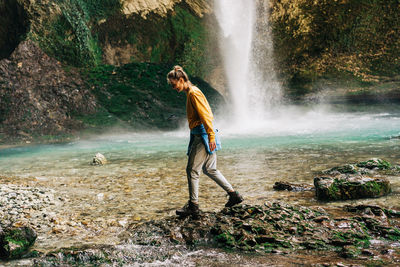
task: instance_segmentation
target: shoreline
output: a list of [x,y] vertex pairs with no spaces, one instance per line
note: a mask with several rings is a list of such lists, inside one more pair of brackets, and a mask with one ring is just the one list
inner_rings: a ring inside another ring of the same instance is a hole
[[[290,255],[309,264],[344,263],[400,263],[400,212],[382,204],[377,205],[373,202],[367,205],[363,202],[345,201],[340,206],[318,201],[309,206],[291,203],[286,199],[256,197],[259,201],[249,197],[244,203],[230,208],[221,208],[213,211],[205,207],[199,219],[183,218],[173,215],[173,209],[157,215],[154,219],[139,217],[129,210],[123,220],[115,215],[88,219],[89,210],[82,210],[78,216],[69,209],[61,211],[61,207],[74,204],[76,194],[63,194],[41,183],[32,176],[31,182],[7,181],[7,177],[2,177],[3,184],[0,188],[0,202],[7,203],[1,214],[0,226],[4,229],[9,225],[30,227],[39,234],[37,242],[24,260],[27,267],[33,262],[45,265],[51,263],[78,265],[107,263],[140,264],[154,264],[155,262],[172,261],[177,264],[186,264],[186,260],[196,263],[208,262],[208,253],[216,253],[225,257],[224,264],[234,263],[227,255],[231,255],[244,264],[250,264],[255,261],[245,255],[253,253],[259,264],[271,264],[270,255],[278,258]],[[303,198],[315,198],[314,194],[304,194],[300,191],[289,191],[284,195]],[[95,198],[103,206],[104,194],[97,194]],[[328,252],[329,257],[316,260],[314,255],[320,255]],[[282,260],[271,261],[275,264],[283,263]],[[19,261],[7,261],[11,266]],[[287,263],[300,263],[288,259]]]

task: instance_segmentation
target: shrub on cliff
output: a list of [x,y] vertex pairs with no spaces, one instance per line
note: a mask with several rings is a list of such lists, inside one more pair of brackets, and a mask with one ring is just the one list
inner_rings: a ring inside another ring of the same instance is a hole
[[275,50],[280,62],[291,74],[292,82],[310,82],[329,72],[350,73],[362,80],[370,82],[379,81],[380,75],[389,76],[399,75],[400,71],[400,56],[398,52],[400,48],[400,23],[399,2],[395,0],[371,0],[367,1],[347,0],[338,1],[320,0],[316,1],[298,0],[272,0],[271,5],[272,10],[270,19],[273,26]]

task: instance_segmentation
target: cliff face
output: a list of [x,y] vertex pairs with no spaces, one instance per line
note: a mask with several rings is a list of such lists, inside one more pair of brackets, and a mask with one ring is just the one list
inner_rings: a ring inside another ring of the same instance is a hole
[[317,80],[327,76],[343,78],[349,77],[364,83],[371,83],[382,82],[395,79],[399,81],[400,67],[400,3],[396,0],[389,0],[385,1],[379,0],[364,1],[352,0],[329,1],[284,0],[270,0],[271,15],[270,19],[273,30],[277,64],[280,68],[282,74],[286,76],[289,82],[289,87],[293,90],[306,90]]
[[132,62],[152,62],[156,63],[179,62],[194,75],[203,76],[205,67],[203,63],[205,58],[213,64],[216,57],[215,52],[208,55],[207,51],[215,51],[215,49],[209,49],[207,39],[216,37],[215,33],[210,33],[205,29],[213,29],[207,25],[213,22],[211,0],[163,0],[159,1],[149,0],[66,0],[50,1],[16,0],[26,14],[30,28],[27,37],[39,44],[42,49],[51,56],[64,63],[78,67],[102,64],[122,65]]
[[[163,1],[141,0],[134,1],[126,0],[59,0],[55,1],[13,0],[0,0],[0,44],[2,53],[0,59],[0,140],[21,139],[29,140],[36,136],[70,133],[83,127],[110,125],[120,122],[133,126],[172,128],[178,125],[176,119],[182,117],[181,103],[177,104],[180,98],[171,95],[170,89],[165,82],[165,76],[171,66],[165,62],[178,62],[183,65],[189,73],[200,76],[203,72],[208,35],[205,29],[211,7],[207,0],[179,0]],[[107,71],[103,71],[103,64],[123,65],[132,62],[138,63],[129,66],[122,76],[114,75],[118,68],[106,67]],[[155,87],[160,87],[160,96],[154,97]],[[156,69],[153,77],[147,77],[145,70],[150,72]],[[131,81],[131,74],[142,73]],[[149,62],[161,65],[147,65],[139,62]],[[166,110],[170,112],[166,118]],[[121,111],[122,103],[125,109]],[[118,76],[118,80],[111,79]],[[112,81],[111,85],[105,85]]]
[[30,139],[32,135],[51,135],[71,132],[78,129],[81,125],[76,121],[71,118],[71,115],[78,112],[85,113],[93,113],[96,106],[96,101],[89,91],[86,89],[82,80],[77,73],[72,70],[68,72],[64,70],[59,62],[47,55],[31,41],[22,41],[8,59],[0,60],[0,133],[4,134],[10,137],[20,137]]
[[173,10],[175,5],[180,3],[184,1],[197,16],[202,17],[205,13],[209,13],[212,11],[211,6],[211,2],[206,0],[121,0],[123,12],[125,15],[129,15],[138,14],[145,18],[148,14],[153,13],[157,14],[161,16],[165,16],[169,12]]

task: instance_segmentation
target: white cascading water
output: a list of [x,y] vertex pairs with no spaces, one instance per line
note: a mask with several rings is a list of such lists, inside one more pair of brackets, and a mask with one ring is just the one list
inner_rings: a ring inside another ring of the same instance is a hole
[[280,101],[281,96],[280,91],[280,86],[276,79],[275,73],[273,69],[273,63],[272,50],[273,52],[272,40],[268,23],[268,1],[240,0],[215,0],[215,12],[221,30],[220,49],[224,62],[229,92],[232,103],[235,121],[248,124],[255,123],[259,123],[264,120],[268,113],[269,109]]

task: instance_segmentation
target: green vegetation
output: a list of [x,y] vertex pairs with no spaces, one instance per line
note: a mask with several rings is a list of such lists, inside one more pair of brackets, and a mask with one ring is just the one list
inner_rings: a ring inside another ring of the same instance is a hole
[[391,163],[381,159],[373,159],[366,161],[357,163],[356,167],[361,167],[370,169],[377,168],[380,170],[387,170],[392,168],[392,167]]
[[105,47],[111,46],[115,49],[125,50],[127,46],[132,47],[132,51],[126,52],[131,62],[142,62],[163,63],[177,62],[185,68],[187,72],[198,77],[205,77],[209,68],[205,62],[215,62],[216,58],[215,53],[208,53],[207,42],[207,32],[206,21],[194,14],[185,3],[177,4],[173,12],[169,12],[165,17],[151,12],[146,19],[137,14],[126,17],[121,11],[121,3],[117,0],[57,0],[54,4],[60,10],[60,14],[54,13],[50,16],[43,17],[40,24],[34,26],[33,30],[29,33],[29,37],[40,44],[41,48],[50,55],[67,64],[78,67],[92,67],[101,64],[106,54]]
[[207,30],[206,21],[194,14],[186,4],[181,3],[176,5],[174,11],[169,13],[164,17],[150,12],[145,19],[136,13],[127,18],[123,16],[115,16],[111,17],[105,22],[92,28],[98,35],[99,42],[103,47],[109,44],[117,49],[125,50],[127,46],[135,53],[127,52],[131,62],[141,62],[164,63],[177,62],[184,67],[187,72],[198,77],[205,77],[209,65],[204,63],[209,63],[216,60],[214,54],[209,52],[207,48]]
[[334,178],[332,184],[322,191],[321,191],[316,195],[322,200],[337,200],[350,199],[370,197],[378,197],[386,195],[390,193],[391,189],[390,184],[379,180],[367,181],[363,183],[361,182],[352,182],[344,178]]
[[[97,113],[91,115],[75,114],[75,118],[80,120],[89,127],[106,127],[121,124],[139,129],[148,128],[171,129],[177,128],[185,118],[186,114],[185,107],[186,101],[186,97],[184,93],[177,94],[166,81],[166,74],[171,70],[172,66],[148,63],[131,63],[120,67],[116,67],[108,65],[101,65],[87,70],[84,74],[87,81],[87,85],[96,96],[100,107]],[[205,82],[195,77],[191,77],[191,81],[201,89],[208,99],[211,105],[214,109],[221,103],[223,103],[223,98]]]
[[71,65],[82,67],[83,66],[91,66],[99,64],[102,59],[102,52],[97,39],[96,34],[93,34],[91,29],[93,24],[114,14],[120,11],[121,5],[118,0],[103,0],[99,1],[89,0],[58,0],[54,3],[61,9],[61,14],[56,16],[47,17],[42,26],[35,32],[31,32],[30,37],[38,42],[44,51],[55,57],[61,61]]
[[338,185],[338,179],[335,179],[331,186],[329,187],[328,188],[327,194],[327,198],[333,200],[339,200],[341,197],[340,189]]
[[188,72],[199,77],[206,77],[208,67],[203,60],[208,59],[207,55],[206,43],[207,29],[200,19],[179,6],[175,11],[176,15],[171,18],[171,24],[173,28],[173,31],[176,36],[176,42],[181,46],[177,54],[177,62],[181,62],[181,64],[185,66]]
[[400,56],[397,52],[400,48],[400,13],[398,12],[400,5],[397,0],[372,0],[364,1],[352,0],[334,1],[324,0],[318,1],[296,0],[284,0],[280,1],[274,0],[272,4],[271,20],[273,27],[275,51],[278,58],[278,65],[282,67],[282,72],[288,74],[291,91],[288,93],[294,95],[303,94],[316,89],[313,83],[322,78],[340,77],[342,79],[358,79],[360,87],[383,80],[382,77],[392,77],[400,74]]

